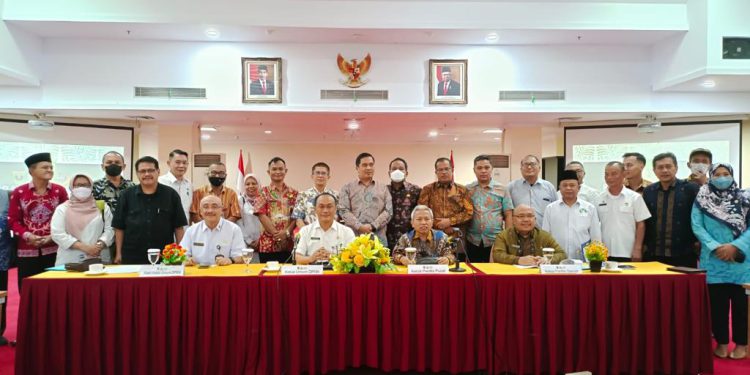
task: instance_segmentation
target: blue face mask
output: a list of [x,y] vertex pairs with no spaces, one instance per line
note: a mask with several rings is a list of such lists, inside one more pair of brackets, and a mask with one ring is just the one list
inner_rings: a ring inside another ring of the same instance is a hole
[[715,187],[720,190],[724,190],[728,188],[732,185],[733,181],[733,177],[729,176],[724,176],[720,177],[717,177],[710,180],[710,183]]

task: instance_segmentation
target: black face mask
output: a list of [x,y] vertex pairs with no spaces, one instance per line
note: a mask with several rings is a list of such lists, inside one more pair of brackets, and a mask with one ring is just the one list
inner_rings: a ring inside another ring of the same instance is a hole
[[209,181],[212,186],[217,187],[221,186],[225,181],[226,179],[226,177],[209,177]]
[[110,164],[105,167],[105,171],[108,176],[115,177],[120,175],[122,171],[122,166],[114,164]]

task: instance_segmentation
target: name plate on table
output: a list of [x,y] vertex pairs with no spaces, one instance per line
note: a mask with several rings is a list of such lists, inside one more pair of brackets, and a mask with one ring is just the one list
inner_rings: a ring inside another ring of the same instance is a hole
[[140,268],[139,277],[163,277],[180,276],[184,276],[185,270],[184,265],[176,266],[159,265],[153,266],[149,265],[145,265]]
[[541,274],[582,274],[582,264],[544,264],[540,266],[540,270]]
[[407,265],[407,274],[448,274],[449,265],[441,264],[417,264],[415,265]]
[[323,265],[285,265],[281,267],[281,275],[323,275]]

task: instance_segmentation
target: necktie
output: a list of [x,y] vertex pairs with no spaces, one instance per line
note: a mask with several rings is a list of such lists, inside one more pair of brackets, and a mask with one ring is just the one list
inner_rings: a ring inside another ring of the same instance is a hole
[[447,95],[448,89],[449,81],[446,81],[444,85],[443,94],[446,95]]
[[265,96],[266,92],[266,88],[265,81],[261,81],[262,92]]

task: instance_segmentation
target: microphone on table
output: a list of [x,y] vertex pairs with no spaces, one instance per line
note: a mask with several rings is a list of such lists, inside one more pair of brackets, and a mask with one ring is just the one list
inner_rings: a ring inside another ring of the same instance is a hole
[[460,249],[462,248],[461,244],[463,233],[459,228],[455,227],[451,229],[453,229],[453,234],[456,236],[452,238],[451,242],[451,246],[453,250],[456,262],[454,267],[449,269],[450,272],[463,272],[467,271],[459,266],[461,262],[459,256]]

